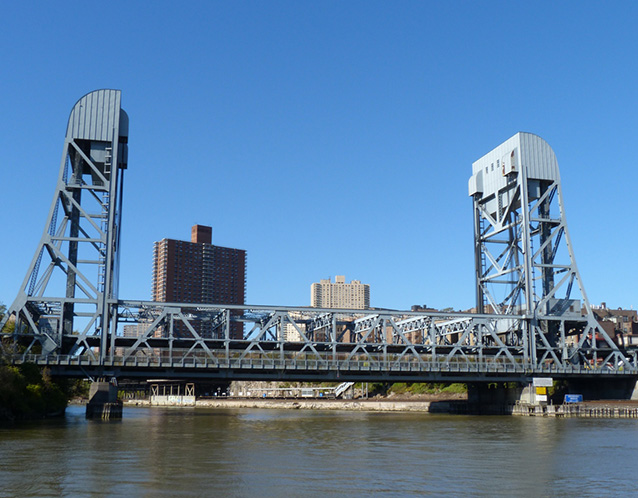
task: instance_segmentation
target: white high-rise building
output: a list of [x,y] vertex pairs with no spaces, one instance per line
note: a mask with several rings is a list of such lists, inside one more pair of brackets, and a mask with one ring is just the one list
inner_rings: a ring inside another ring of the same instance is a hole
[[370,306],[370,286],[354,279],[350,283],[346,283],[345,276],[335,276],[335,283],[331,282],[331,279],[323,279],[318,283],[311,284],[311,306],[321,308],[362,309],[368,309]]
[[297,323],[294,325],[289,321],[284,321],[280,326],[279,334],[281,339],[288,342],[297,342],[302,341],[302,334],[306,334],[306,324],[297,322],[305,318],[302,313],[292,311],[290,314],[291,318]]

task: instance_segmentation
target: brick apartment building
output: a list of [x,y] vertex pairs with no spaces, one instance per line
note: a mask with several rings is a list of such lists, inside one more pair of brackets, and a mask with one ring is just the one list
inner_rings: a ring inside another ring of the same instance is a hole
[[638,314],[636,310],[627,310],[620,308],[610,310],[604,302],[599,306],[592,306],[592,311],[595,317],[601,326],[607,333],[620,346],[638,346]]
[[[196,225],[191,229],[191,242],[172,239],[164,239],[154,243],[152,294],[152,301],[183,303],[222,304],[245,304],[246,272],[246,250],[237,249],[212,245],[212,227]],[[231,323],[231,338],[243,338],[243,323]],[[193,325],[198,332],[204,336],[210,336],[207,323],[194,321]],[[183,325],[175,333],[185,333]]]

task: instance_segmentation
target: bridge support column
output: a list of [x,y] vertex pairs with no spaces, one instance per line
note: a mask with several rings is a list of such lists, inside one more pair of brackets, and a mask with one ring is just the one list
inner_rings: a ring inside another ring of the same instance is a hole
[[117,399],[117,387],[114,383],[103,381],[94,381],[91,385],[89,395],[89,401],[86,407],[86,418],[91,419],[99,419],[106,420],[122,418],[122,401]]
[[590,400],[638,400],[638,387],[636,378],[628,379],[569,379],[567,382],[567,392],[573,394],[582,394],[585,401]]
[[468,411],[472,414],[498,415],[507,414],[511,414],[513,407],[523,394],[524,388],[517,383],[491,382],[483,382],[479,383],[468,383]]

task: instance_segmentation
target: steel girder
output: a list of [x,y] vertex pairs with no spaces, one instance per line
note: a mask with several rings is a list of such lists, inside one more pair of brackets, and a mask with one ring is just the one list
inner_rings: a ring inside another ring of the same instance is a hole
[[[228,369],[254,364],[280,371],[299,369],[299,365],[311,362],[315,369],[324,371],[337,369],[388,372],[408,368],[418,372],[445,371],[508,372],[571,372],[575,366],[589,368],[589,373],[626,373],[635,368],[635,360],[620,363],[615,360],[615,350],[607,347],[602,363],[590,361],[595,357],[584,348],[578,348],[563,341],[556,345],[550,344],[545,333],[528,318],[520,315],[503,315],[393,311],[338,310],[257,306],[168,303],[141,301],[120,301],[118,308],[119,326],[107,361],[143,361],[181,366],[204,362],[209,368]],[[99,347],[98,337],[87,337],[83,356],[91,361],[99,360],[92,350]],[[231,325],[234,321],[244,323],[245,339],[239,340],[230,337]],[[214,325],[212,334],[203,337],[192,324],[210,320]],[[529,335],[537,342],[534,355],[527,354],[524,338]],[[554,318],[559,329],[563,332],[576,325],[570,321]],[[285,327],[292,327],[297,333],[296,340],[286,340],[283,333]],[[137,325],[132,336],[124,328],[131,325]],[[587,328],[587,323],[578,323],[578,327]]]
[[76,103],[69,118],[57,184],[42,236],[17,296],[0,325],[0,330],[11,317],[16,321],[15,336],[26,333],[32,337],[30,348],[38,344],[43,353],[68,353],[91,351],[87,341],[89,337],[100,337],[99,353],[103,359],[109,349],[110,329],[115,326],[116,317],[123,172],[127,165],[128,116],[120,107],[120,90],[100,90],[87,94]]
[[625,364],[628,359],[594,318],[576,263],[566,220],[558,168],[554,153],[546,142],[535,135],[519,133],[473,164],[474,174],[470,183],[470,194],[473,198],[474,218],[477,307],[478,312],[490,311],[500,315],[518,314],[530,318],[522,338],[526,353],[533,363],[551,360],[557,362],[586,360],[595,363]]

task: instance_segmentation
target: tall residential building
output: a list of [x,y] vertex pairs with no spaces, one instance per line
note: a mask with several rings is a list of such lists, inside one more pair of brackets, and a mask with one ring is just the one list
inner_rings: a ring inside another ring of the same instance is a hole
[[295,320],[296,324],[294,324],[289,321],[281,321],[279,328],[279,338],[288,342],[297,342],[302,341],[302,333],[305,337],[306,331],[306,324],[300,322],[306,317],[301,313],[292,311],[290,315],[293,320]]
[[[196,225],[191,228],[191,242],[171,239],[165,239],[154,243],[154,253],[152,295],[152,301],[183,303],[228,304],[245,304],[246,270],[246,250],[223,247],[212,245],[212,227]],[[231,338],[243,338],[243,323],[231,323]],[[193,324],[201,335],[208,335],[206,329],[210,324],[202,322]]]
[[370,306],[370,286],[354,279],[350,283],[346,283],[345,276],[335,276],[335,281],[333,284],[330,279],[323,279],[318,283],[311,284],[311,307],[328,308],[359,309],[368,309]]

